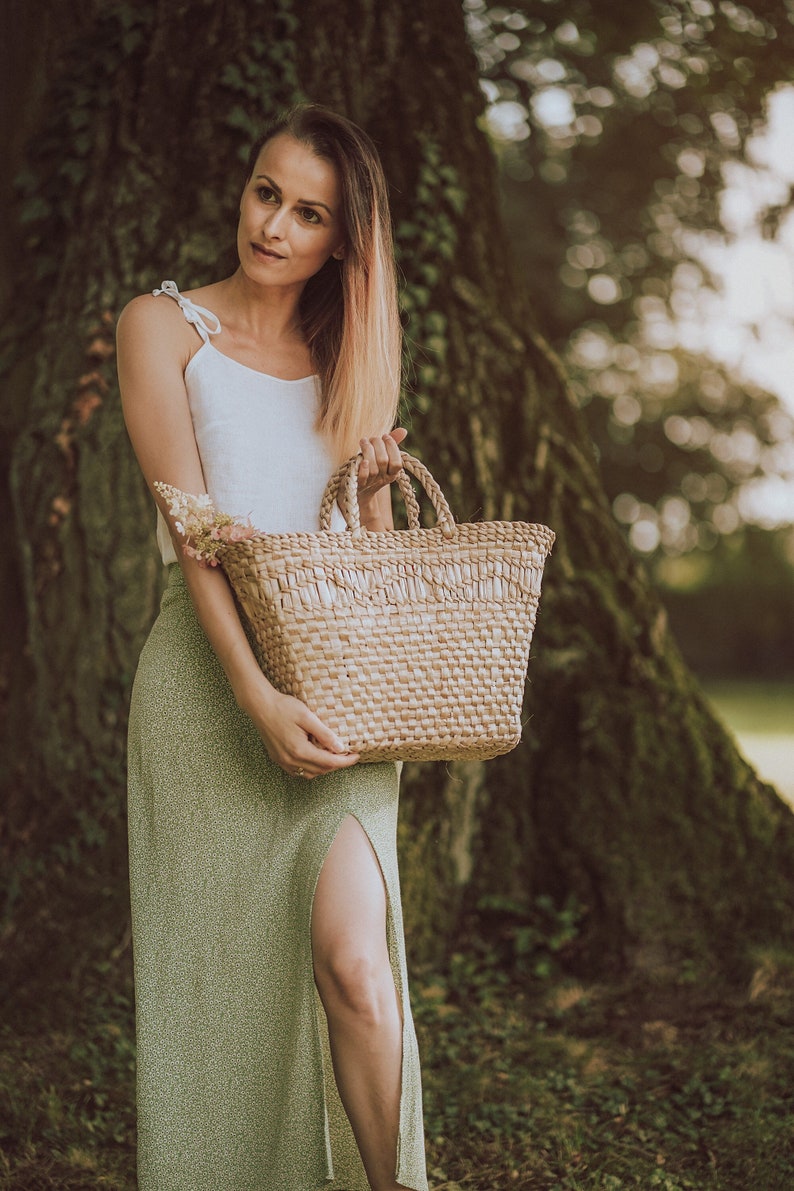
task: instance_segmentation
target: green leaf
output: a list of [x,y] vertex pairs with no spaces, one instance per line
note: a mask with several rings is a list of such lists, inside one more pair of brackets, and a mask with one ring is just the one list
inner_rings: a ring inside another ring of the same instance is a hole
[[20,215],[20,222],[25,225],[33,223],[50,217],[53,211],[52,205],[44,198],[40,195],[34,195],[26,200],[22,207]]
[[458,187],[445,189],[445,199],[457,214],[462,214],[467,204],[467,192]]
[[234,90],[246,90],[246,83],[238,66],[234,64],[226,64],[220,74],[220,82],[221,84]]
[[252,119],[246,110],[239,105],[235,105],[225,117],[225,122],[228,126],[245,132],[248,137],[252,139],[256,136],[258,129],[256,122]]

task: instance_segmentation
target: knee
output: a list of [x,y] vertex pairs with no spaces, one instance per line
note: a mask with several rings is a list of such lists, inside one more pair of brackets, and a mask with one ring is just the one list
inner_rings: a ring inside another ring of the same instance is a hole
[[365,1024],[375,1027],[381,1026],[395,997],[392,973],[388,963],[379,962],[356,948],[341,948],[319,962],[315,961],[315,979],[327,1014],[332,1016],[341,1015],[354,1018]]

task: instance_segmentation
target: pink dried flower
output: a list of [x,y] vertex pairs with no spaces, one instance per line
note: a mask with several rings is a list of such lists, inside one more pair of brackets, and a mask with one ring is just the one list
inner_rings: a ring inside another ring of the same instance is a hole
[[239,522],[229,515],[216,510],[208,493],[197,496],[185,493],[169,485],[157,481],[154,486],[160,495],[168,501],[170,515],[175,518],[175,526],[184,539],[183,550],[200,565],[215,567],[219,565],[215,554],[225,544],[249,539],[257,533],[249,518],[247,523]]
[[228,540],[232,542],[237,542],[251,539],[256,533],[255,527],[249,524],[236,524],[229,527]]

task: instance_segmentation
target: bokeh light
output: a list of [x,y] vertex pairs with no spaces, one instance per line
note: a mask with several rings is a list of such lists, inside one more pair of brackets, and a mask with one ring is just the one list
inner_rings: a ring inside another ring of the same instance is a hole
[[707,550],[749,525],[772,530],[794,524],[794,117],[794,88],[786,79],[784,45],[794,46],[788,13],[707,0],[641,6],[625,35],[611,8],[583,0],[574,11],[560,0],[491,7],[482,0],[466,0],[470,37],[481,68],[489,131],[503,163],[507,208],[533,236],[515,237],[531,283],[544,293],[543,317],[573,379],[574,396],[587,415],[617,519],[626,526],[632,546],[645,556]]

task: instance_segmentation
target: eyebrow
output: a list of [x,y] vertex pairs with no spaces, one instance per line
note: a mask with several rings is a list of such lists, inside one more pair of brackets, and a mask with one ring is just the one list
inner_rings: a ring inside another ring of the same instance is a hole
[[[323,207],[333,218],[333,213],[326,203],[318,200],[309,200],[299,199],[297,204],[306,206]],[[277,195],[281,198],[282,190],[272,178],[264,174],[256,175],[256,180],[265,179]]]

